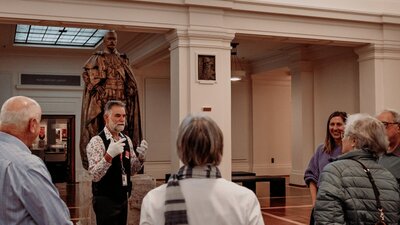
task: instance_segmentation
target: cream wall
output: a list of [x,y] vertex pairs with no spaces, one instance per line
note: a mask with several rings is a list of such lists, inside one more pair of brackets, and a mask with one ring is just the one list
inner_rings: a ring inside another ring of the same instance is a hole
[[87,175],[84,171],[81,162],[79,149],[80,121],[83,87],[68,87],[50,86],[20,85],[19,77],[21,73],[34,74],[69,75],[76,75],[80,76],[83,63],[86,59],[79,55],[67,57],[60,55],[46,55],[0,54],[0,76],[9,78],[9,83],[1,82],[2,93],[6,91],[7,95],[2,95],[2,100],[1,104],[8,98],[15,95],[23,95],[31,97],[38,101],[42,108],[43,114],[54,115],[74,115],[76,123],[75,126],[75,133],[76,137],[75,150],[76,180],[79,181],[88,179]]
[[253,122],[252,110],[252,90],[251,86],[252,84],[251,80],[248,78],[241,81],[234,82],[230,83],[232,84],[232,170],[237,171],[251,171],[253,146],[252,137],[253,131],[252,120]]
[[359,78],[357,56],[352,51],[352,49],[346,49],[345,51],[314,62],[314,77],[315,83],[314,87],[315,91],[314,98],[315,104],[314,111],[315,121],[314,125],[315,135],[314,146],[316,147],[324,141],[326,133],[326,127],[327,119],[333,111],[344,111],[351,114],[360,112],[359,109]]
[[286,71],[278,70],[255,75],[252,78],[252,110],[253,118],[252,122],[253,132],[252,139],[253,143],[252,162],[253,160],[252,170],[259,174],[267,174],[286,175],[290,174],[292,160],[291,149],[292,138],[291,134],[292,122],[291,117],[292,113],[291,102],[291,86],[290,77]]
[[[224,29],[220,31],[214,30],[211,34],[209,29],[206,36],[204,30],[191,29],[189,30],[179,30],[173,31],[168,34],[168,39],[171,44],[170,50],[171,52],[171,108],[171,140],[175,139],[179,124],[188,114],[204,114],[214,119],[221,129],[225,137],[224,146],[224,153],[221,162],[219,166],[222,176],[227,179],[231,179],[231,153],[231,101],[230,60],[230,43],[233,38],[233,33]],[[211,55],[215,56],[215,69],[216,77],[215,81],[202,81],[197,79],[198,75],[198,55]],[[172,157],[171,163],[173,171],[176,171],[181,165],[177,157]],[[170,149],[175,153],[176,145],[172,144]],[[209,108],[208,112],[203,108]],[[217,17],[223,16],[219,13]]]
[[143,93],[143,97],[141,100],[143,128],[144,138],[149,142],[149,151],[146,157],[145,168],[145,173],[159,179],[163,179],[166,173],[170,173],[171,163],[171,152],[170,148],[171,144],[170,135],[170,89],[169,66],[169,60],[167,59],[147,66],[135,69],[135,75],[138,75],[140,80],[144,80]]
[[144,112],[144,128],[145,132],[144,138],[149,142],[149,149],[147,157],[146,155],[145,173],[158,178],[163,178],[165,174],[170,172],[171,151],[170,148],[172,140],[170,140],[170,86],[169,79],[163,78],[145,78],[145,100],[142,105],[145,105]]

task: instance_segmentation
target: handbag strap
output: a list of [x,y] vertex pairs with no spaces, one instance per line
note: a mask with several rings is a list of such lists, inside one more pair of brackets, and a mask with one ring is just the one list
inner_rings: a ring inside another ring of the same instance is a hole
[[362,163],[358,160],[352,158],[352,160],[353,160],[359,163],[363,168],[366,173],[373,188],[373,189],[377,204],[377,208],[380,213],[380,221],[384,221],[384,215],[383,210],[380,199],[379,198],[380,194],[378,189],[373,178],[369,169]]

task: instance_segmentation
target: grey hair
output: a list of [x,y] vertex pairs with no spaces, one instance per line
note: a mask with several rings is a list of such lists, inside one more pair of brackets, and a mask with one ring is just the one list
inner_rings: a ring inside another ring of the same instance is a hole
[[384,125],[380,121],[373,117],[366,114],[355,114],[349,116],[346,123],[344,133],[344,137],[354,138],[355,142],[355,148],[360,149],[367,151],[371,153],[376,157],[387,151],[389,143]]
[[223,135],[221,130],[216,123],[210,117],[201,115],[188,115],[182,122],[178,130],[177,145],[177,153],[183,164],[191,166],[203,166],[208,164],[215,165],[219,165],[222,159],[223,149]]
[[379,115],[383,113],[390,113],[393,117],[394,122],[399,123],[400,123],[400,114],[396,111],[392,109],[386,109],[382,110],[379,114],[376,115]]
[[126,106],[124,102],[117,100],[111,100],[107,102],[104,108],[104,115],[110,115],[111,113],[111,108],[114,106],[118,106],[126,108],[124,107]]
[[[40,122],[41,118],[41,108],[39,104],[33,99],[23,96],[14,96],[5,101],[1,108],[0,117],[0,122],[1,126],[14,126],[19,131],[23,131],[28,123],[29,120],[33,118]],[[15,101],[20,101],[22,104],[16,104]]]

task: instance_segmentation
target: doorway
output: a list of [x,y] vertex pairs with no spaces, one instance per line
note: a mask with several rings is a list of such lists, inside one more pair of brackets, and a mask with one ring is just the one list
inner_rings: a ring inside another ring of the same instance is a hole
[[39,134],[32,147],[31,152],[41,158],[44,162],[51,175],[53,183],[61,183],[63,182],[74,183],[75,181],[75,115],[42,115]]

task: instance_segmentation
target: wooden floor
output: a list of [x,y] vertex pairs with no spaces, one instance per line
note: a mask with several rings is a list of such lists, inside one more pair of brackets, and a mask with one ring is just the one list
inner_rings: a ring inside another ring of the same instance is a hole
[[[311,209],[311,200],[309,192],[307,188],[291,186],[287,184],[286,191],[286,197],[279,197],[269,198],[269,183],[261,183],[257,185],[257,195],[259,199],[264,220],[266,225],[308,225],[309,217]],[[72,221],[75,223],[86,219],[79,214],[81,207],[78,200],[79,196],[79,186],[75,184],[58,183],[56,184],[62,198],[66,203],[70,210]],[[88,202],[84,204],[92,204]]]
[[[302,225],[309,225],[309,218],[311,210],[311,199],[308,188],[300,187],[296,187],[288,185],[286,188],[286,192],[287,196],[284,198],[271,198],[267,196],[263,197],[258,195],[265,224],[272,225],[295,225],[293,224]],[[259,193],[259,189],[257,186],[257,193]]]

